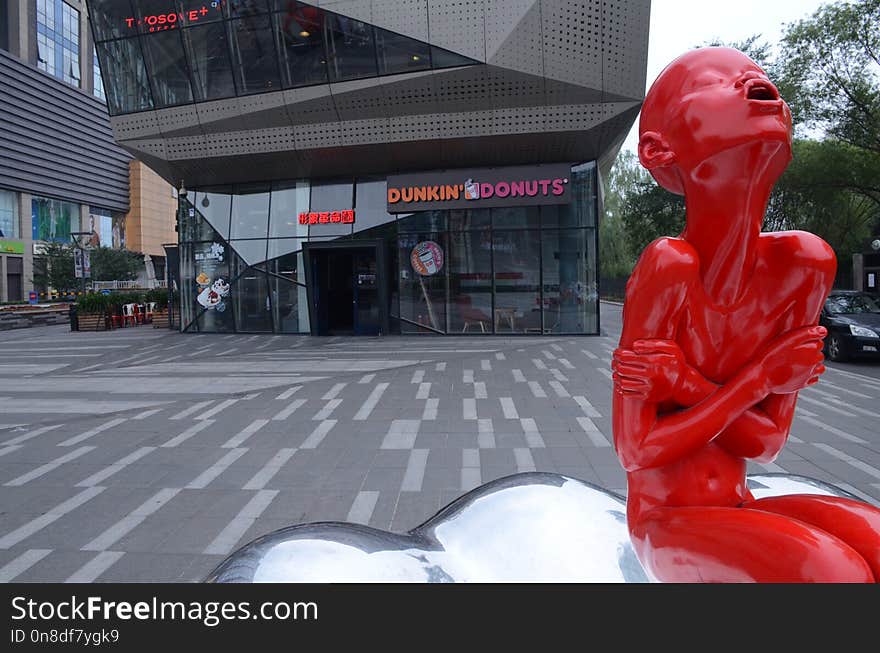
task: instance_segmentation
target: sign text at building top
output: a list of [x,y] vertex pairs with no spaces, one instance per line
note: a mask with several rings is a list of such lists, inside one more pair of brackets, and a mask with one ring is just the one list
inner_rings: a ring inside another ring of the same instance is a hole
[[409,213],[419,211],[446,209],[502,207],[559,204],[566,204],[571,202],[570,182],[571,164],[549,164],[545,165],[476,169],[449,170],[409,174],[389,177],[387,181],[388,213]]
[[174,11],[155,13],[144,13],[138,16],[128,17],[123,19],[127,28],[136,29],[143,33],[162,31],[184,27],[222,17],[222,3],[216,0],[212,2],[194,4],[190,7],[184,7],[182,11]]

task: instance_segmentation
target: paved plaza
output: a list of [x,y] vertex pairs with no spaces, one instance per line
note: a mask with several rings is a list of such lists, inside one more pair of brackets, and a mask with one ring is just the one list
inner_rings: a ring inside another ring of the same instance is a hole
[[[0,581],[199,581],[235,547],[276,528],[307,521],[346,520],[395,531],[410,530],[467,490],[498,477],[530,470],[558,472],[625,493],[625,478],[612,448],[610,357],[620,333],[620,306],[602,303],[602,337],[442,337],[314,338],[302,336],[181,334],[144,327],[97,333],[71,333],[67,327],[51,326],[0,333]],[[753,472],[790,472],[829,481],[880,505],[880,363],[868,363],[832,364],[818,386],[802,392],[790,442],[775,463],[753,466]]]

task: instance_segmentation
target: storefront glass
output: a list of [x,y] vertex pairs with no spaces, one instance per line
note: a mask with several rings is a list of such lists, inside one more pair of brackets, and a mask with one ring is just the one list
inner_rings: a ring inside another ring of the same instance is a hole
[[79,224],[80,208],[78,204],[40,197],[32,197],[32,239],[38,241],[69,242],[71,230],[78,231]]
[[18,200],[16,193],[4,190],[0,190],[0,238],[17,239],[21,237],[19,225]]
[[[310,333],[309,285],[316,282],[305,268],[310,258],[305,249],[334,244],[344,250],[351,240],[356,321],[376,323],[376,284],[385,284],[391,332],[413,334],[594,334],[598,332],[595,165],[591,163],[572,168],[572,200],[569,204],[520,207],[438,210],[396,215],[387,214],[385,180],[337,180],[312,184],[304,180],[276,184],[272,187],[241,187],[189,192],[180,231],[184,326],[187,330],[268,333]],[[365,241],[384,247],[385,270],[364,259]],[[334,212],[351,211],[353,223],[332,222]]]

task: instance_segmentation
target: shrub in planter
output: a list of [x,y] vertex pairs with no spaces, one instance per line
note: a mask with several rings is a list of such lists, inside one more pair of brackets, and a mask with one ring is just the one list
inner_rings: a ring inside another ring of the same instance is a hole
[[104,330],[106,327],[106,319],[109,302],[107,296],[99,293],[88,293],[79,297],[76,303],[77,307],[77,316],[79,331],[98,330]]

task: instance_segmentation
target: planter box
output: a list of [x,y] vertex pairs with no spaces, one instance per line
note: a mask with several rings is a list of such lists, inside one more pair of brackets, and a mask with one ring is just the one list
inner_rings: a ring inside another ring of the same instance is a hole
[[154,312],[152,318],[153,328],[169,328],[169,314],[167,310],[163,312]]
[[77,317],[79,331],[102,331],[107,329],[106,316],[103,314],[79,314]]

